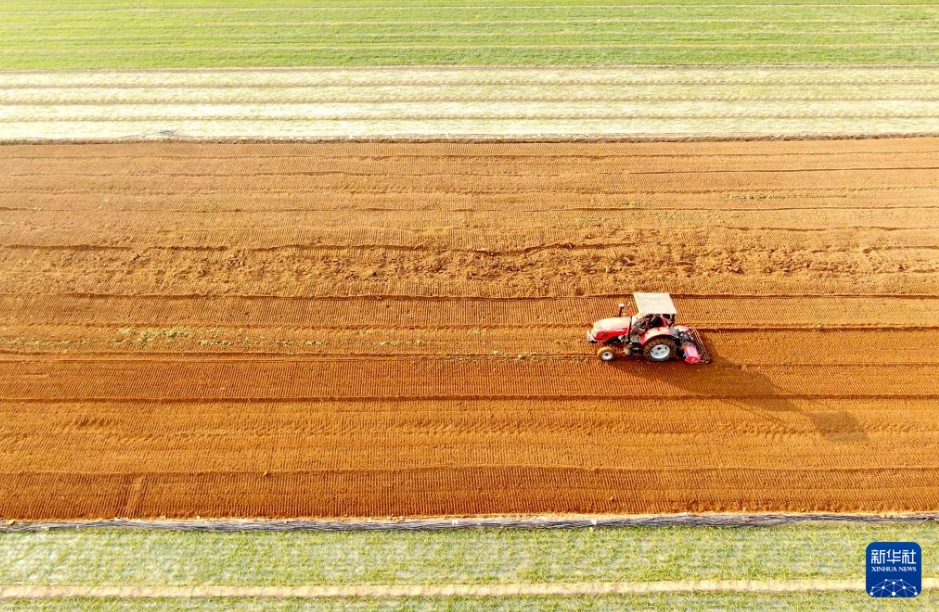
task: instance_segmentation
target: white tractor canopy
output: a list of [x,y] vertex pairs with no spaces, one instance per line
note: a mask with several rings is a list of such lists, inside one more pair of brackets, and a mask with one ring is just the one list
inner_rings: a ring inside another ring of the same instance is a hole
[[668,315],[676,315],[677,311],[669,293],[634,293],[633,295],[638,314],[643,315],[649,314]]

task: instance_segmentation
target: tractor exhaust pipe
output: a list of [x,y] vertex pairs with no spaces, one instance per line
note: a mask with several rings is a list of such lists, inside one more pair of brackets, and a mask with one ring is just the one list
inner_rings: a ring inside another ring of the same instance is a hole
[[622,317],[625,308],[625,304],[623,303],[618,304],[619,308],[618,317]]

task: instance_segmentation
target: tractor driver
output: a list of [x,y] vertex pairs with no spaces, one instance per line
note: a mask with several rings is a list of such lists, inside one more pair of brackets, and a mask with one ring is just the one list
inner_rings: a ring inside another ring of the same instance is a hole
[[631,333],[635,335],[640,335],[651,329],[658,327],[669,327],[673,324],[675,319],[674,315],[647,314],[633,316]]

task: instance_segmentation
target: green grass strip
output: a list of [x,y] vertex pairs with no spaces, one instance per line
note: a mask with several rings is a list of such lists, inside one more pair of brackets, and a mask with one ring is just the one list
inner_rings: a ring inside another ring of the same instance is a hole
[[820,64],[875,64],[886,65],[935,63],[939,47],[870,48],[848,49],[785,46],[742,49],[699,48],[567,49],[412,49],[405,52],[392,49],[361,50],[351,49],[224,51],[203,50],[199,51],[80,51],[57,54],[39,51],[0,56],[0,70],[117,69],[201,68],[206,67],[239,68],[322,66],[363,67],[401,65],[425,66],[464,65],[491,66],[516,65],[562,66],[573,65],[654,65],[677,64],[691,65]]
[[0,602],[0,612],[36,611],[116,612],[121,611],[213,612],[217,611],[330,612],[527,612],[536,611],[573,612],[714,611],[742,611],[746,610],[807,612],[840,611],[848,612],[877,609],[934,610],[939,606],[939,596],[928,592],[917,598],[904,601],[878,602],[863,594],[807,594],[803,595],[721,594],[630,596],[516,598],[478,599],[328,600],[259,600],[241,599],[176,601],[172,600],[131,601],[113,600],[40,600]]
[[50,0],[9,0],[0,4],[0,70],[53,69],[427,65],[602,65],[633,64],[935,64],[939,59],[939,6],[928,0],[829,0],[819,4],[804,0],[723,0],[707,3],[679,0],[657,2],[582,0],[541,0],[521,3],[508,0],[482,0],[468,3],[451,0],[320,2],[245,0],[160,0],[144,4],[128,0],[94,0],[65,8]]
[[[939,576],[939,525],[896,525],[793,526],[769,528],[605,528],[566,530],[475,529],[423,532],[179,532],[119,529],[0,533],[0,585],[223,585],[236,586],[568,583],[727,579],[863,579],[865,547],[872,541],[916,541],[924,548],[924,577]],[[456,598],[277,600],[234,599],[158,600],[66,599],[0,601],[0,611],[41,610],[111,611],[124,610],[214,611],[219,610],[331,611],[486,611],[753,610],[869,610],[874,603],[863,593],[817,593],[795,594],[731,593],[681,594],[637,596],[576,596]],[[927,592],[918,598],[902,602],[903,610],[930,610],[939,608],[939,595]]]
[[389,584],[484,584],[660,581],[664,580],[853,579],[864,578],[864,551],[870,541],[917,541],[924,550],[924,577],[939,576],[939,541],[939,526],[800,526],[769,528],[605,528],[566,530],[473,529],[437,532],[273,532],[208,533],[110,529],[0,534],[0,585],[147,585],[151,586],[244,585],[259,586]]

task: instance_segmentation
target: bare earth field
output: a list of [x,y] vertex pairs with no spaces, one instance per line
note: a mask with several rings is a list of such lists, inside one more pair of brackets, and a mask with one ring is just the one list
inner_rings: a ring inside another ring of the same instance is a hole
[[[939,179],[939,138],[888,140],[722,143],[546,144],[215,144],[9,145],[0,150],[0,515],[6,518],[406,515],[596,512],[769,511],[913,511],[939,508]],[[707,366],[600,363],[583,340],[585,329],[632,290],[671,290],[685,321],[700,327],[716,360]]]

